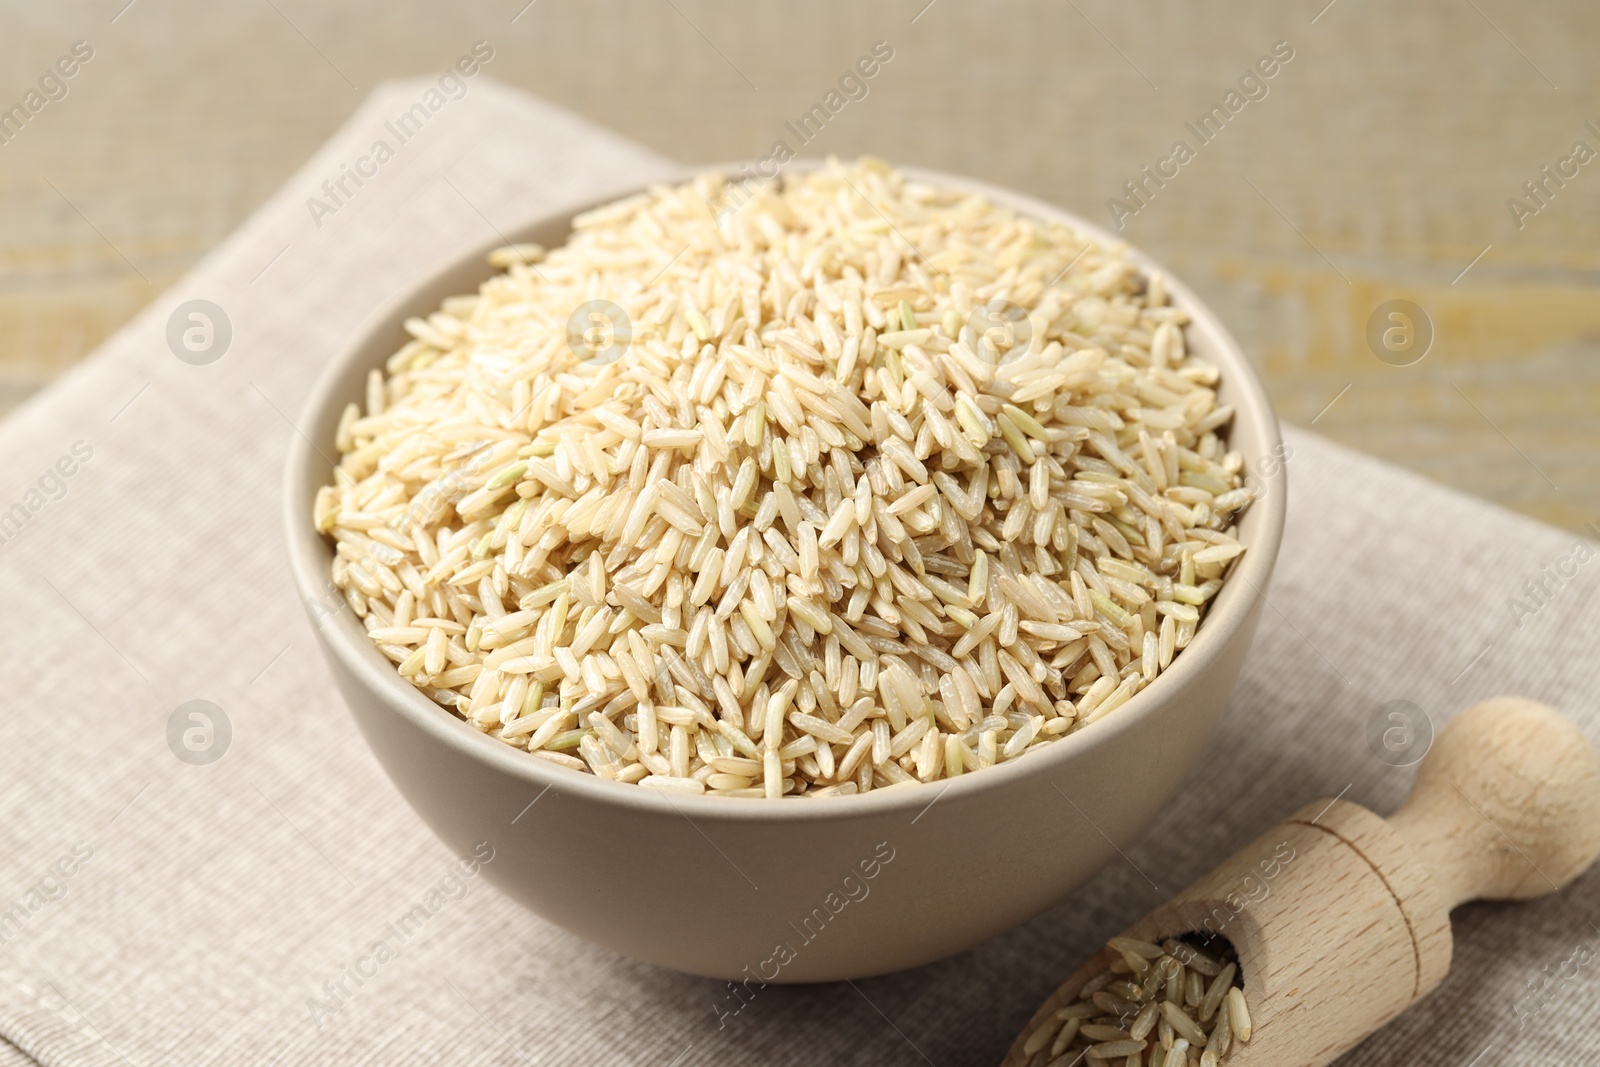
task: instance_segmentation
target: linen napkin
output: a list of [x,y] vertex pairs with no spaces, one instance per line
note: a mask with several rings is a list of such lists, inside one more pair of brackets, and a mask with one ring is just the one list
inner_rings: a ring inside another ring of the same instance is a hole
[[[1337,793],[1387,812],[1402,799],[1413,771],[1378,758],[1368,732],[1389,701],[1407,701],[1435,727],[1478,698],[1517,692],[1555,703],[1600,739],[1596,702],[1599,565],[1576,539],[1291,429],[1289,527],[1260,634],[1221,730],[1176,802],[1120,862],[1029,924],[957,958],[877,980],[797,988],[767,987],[738,1017],[720,1018],[724,984],[659,970],[584,943],[502,898],[435,840],[387,781],[340,704],[288,580],[279,528],[280,470],[298,410],[319,367],[389,298],[446,258],[536,215],[669,173],[675,165],[578,118],[479,76],[432,109],[433,78],[385,84],[247,224],[91,357],[0,425],[0,618],[5,619],[10,713],[0,719],[0,1067],[177,1064],[939,1064],[994,1064],[1038,1002],[1103,940],[1303,803]],[[1592,1049],[1600,995],[1593,964],[1600,875],[1591,873],[1558,896],[1516,905],[1470,905],[1455,913],[1456,963],[1443,988],[1346,1058],[1349,1064],[1575,1063]]]

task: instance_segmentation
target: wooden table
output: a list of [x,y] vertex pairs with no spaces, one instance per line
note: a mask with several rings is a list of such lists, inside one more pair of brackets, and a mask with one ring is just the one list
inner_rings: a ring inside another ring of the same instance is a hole
[[[814,0],[804,5],[685,0],[313,4],[307,0],[102,0],[41,5],[6,2],[0,20],[0,108],[22,95],[81,39],[95,54],[0,152],[0,409],[13,406],[86,353],[239,224],[383,78],[440,71],[479,38],[496,49],[488,71],[685,162],[760,156],[881,39],[894,56],[805,149],[808,154],[873,155],[981,176],[1110,222],[1107,203],[1136,178],[1150,195],[1124,218],[1126,236],[1172,265],[1222,313],[1264,372],[1283,418],[1551,522],[1575,528],[1600,517],[1600,161],[1570,164],[1559,186],[1540,167],[1561,168],[1579,139],[1600,153],[1600,9],[1582,0],[1532,6],[1497,0],[1173,3]],[[1400,298],[1424,308],[1436,334],[1426,357],[1407,367],[1380,361],[1365,339],[1374,308]],[[1281,40],[1294,56],[1242,91],[1232,114],[1224,94]],[[1189,129],[1215,102],[1222,112],[1207,141]],[[1180,138],[1194,151],[1187,163],[1169,161]],[[1171,174],[1160,186],[1140,172],[1147,165]],[[1522,185],[1545,180],[1542,205]]]

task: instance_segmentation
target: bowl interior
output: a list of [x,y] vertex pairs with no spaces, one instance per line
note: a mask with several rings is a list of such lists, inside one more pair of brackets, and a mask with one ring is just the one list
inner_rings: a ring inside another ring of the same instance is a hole
[[[666,797],[550,764],[484,735],[409,685],[374,646],[329,579],[332,548],[312,527],[312,504],[317,488],[329,482],[337,454],[333,443],[340,414],[348,403],[363,400],[366,376],[410,339],[401,325],[408,317],[430,315],[449,296],[471,292],[497,271],[486,263],[486,253],[506,242],[498,238],[470,250],[446,267],[430,274],[371,318],[371,325],[332,360],[312,392],[291,441],[285,488],[287,539],[296,586],[320,630],[326,648],[384,699],[393,712],[413,720],[442,744],[453,745],[540,788],[556,785],[605,805],[691,811],[696,818],[745,820],[840,819],[893,808],[916,811],[933,796],[924,789],[894,789],[796,804],[748,802],[702,796]],[[1211,605],[1193,641],[1156,680],[1095,726],[1051,742],[1026,758],[939,783],[941,788],[965,793],[1004,788],[1008,781],[1056,767],[1171,703],[1162,698],[1197,679],[1233,632],[1243,625],[1270,578],[1282,534],[1286,493],[1279,429],[1260,379],[1230,334],[1194,293],[1151,259],[1132,248],[1131,254],[1145,275],[1158,270],[1166,276],[1169,299],[1192,318],[1186,337],[1189,349],[1220,367],[1219,401],[1236,409],[1228,443],[1242,454],[1259,495],[1240,520],[1240,539],[1248,549]],[[901,168],[908,176],[931,184],[972,192],[1032,217],[1065,223],[1101,245],[1122,246],[1120,238],[1052,205],[968,179],[912,168]],[[556,247],[565,242],[573,216],[625,194],[619,193],[589,204],[557,210],[505,231],[510,240]],[[789,169],[802,172],[821,164],[796,160]],[[685,172],[684,178],[705,169],[736,172],[737,164]]]

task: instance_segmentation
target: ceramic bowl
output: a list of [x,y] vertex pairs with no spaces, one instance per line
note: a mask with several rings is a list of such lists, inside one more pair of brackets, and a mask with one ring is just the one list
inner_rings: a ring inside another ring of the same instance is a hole
[[[1212,605],[1192,643],[1157,680],[1105,719],[1020,760],[933,784],[817,800],[768,801],[673,795],[600,779],[531,757],[477,731],[414,689],[377,650],[329,583],[330,544],[312,528],[314,491],[329,480],[336,424],[346,403],[364,397],[363,380],[405,342],[404,319],[433,312],[448,295],[473,292],[492,272],[484,257],[498,240],[457,258],[391,304],[344,350],[333,355],[292,436],[286,481],[286,523],[293,575],[341,692],[366,740],[400,792],[449,848],[462,855],[493,848],[481,876],[539,916],[616,952],[680,971],[750,982],[803,982],[863,977],[918,965],[965,950],[1032,917],[1090,878],[1152,823],[1206,747],[1248,651],[1283,530],[1285,497],[1278,427],[1258,375],[1216,316],[1167,271],[1170,300],[1189,313],[1188,347],[1221,367],[1220,401],[1237,409],[1230,436],[1262,494],[1239,523],[1248,550]],[[1055,206],[964,178],[907,168],[918,179],[980,194],[1027,215],[1066,223],[1101,243],[1119,239]],[[561,208],[505,232],[509,239],[558,246],[586,204]],[[1135,252],[1142,271],[1160,268]]]

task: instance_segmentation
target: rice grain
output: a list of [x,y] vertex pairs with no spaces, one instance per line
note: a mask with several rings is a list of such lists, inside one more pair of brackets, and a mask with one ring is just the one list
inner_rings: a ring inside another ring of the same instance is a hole
[[[1249,1018],[1237,960],[1220,962],[1184,941],[1168,940],[1161,944],[1118,936],[1107,944],[1109,965],[1084,982],[1075,1001],[1050,1013],[1022,1040],[1029,1067],[1122,1057],[1137,1058],[1150,1046],[1149,1064],[1165,1067],[1216,1067],[1225,1061],[1234,1041],[1248,1042]],[[1195,982],[1209,976],[1211,980],[1198,1014],[1182,1006],[1183,993]],[[1231,956],[1231,945],[1218,943]]]

